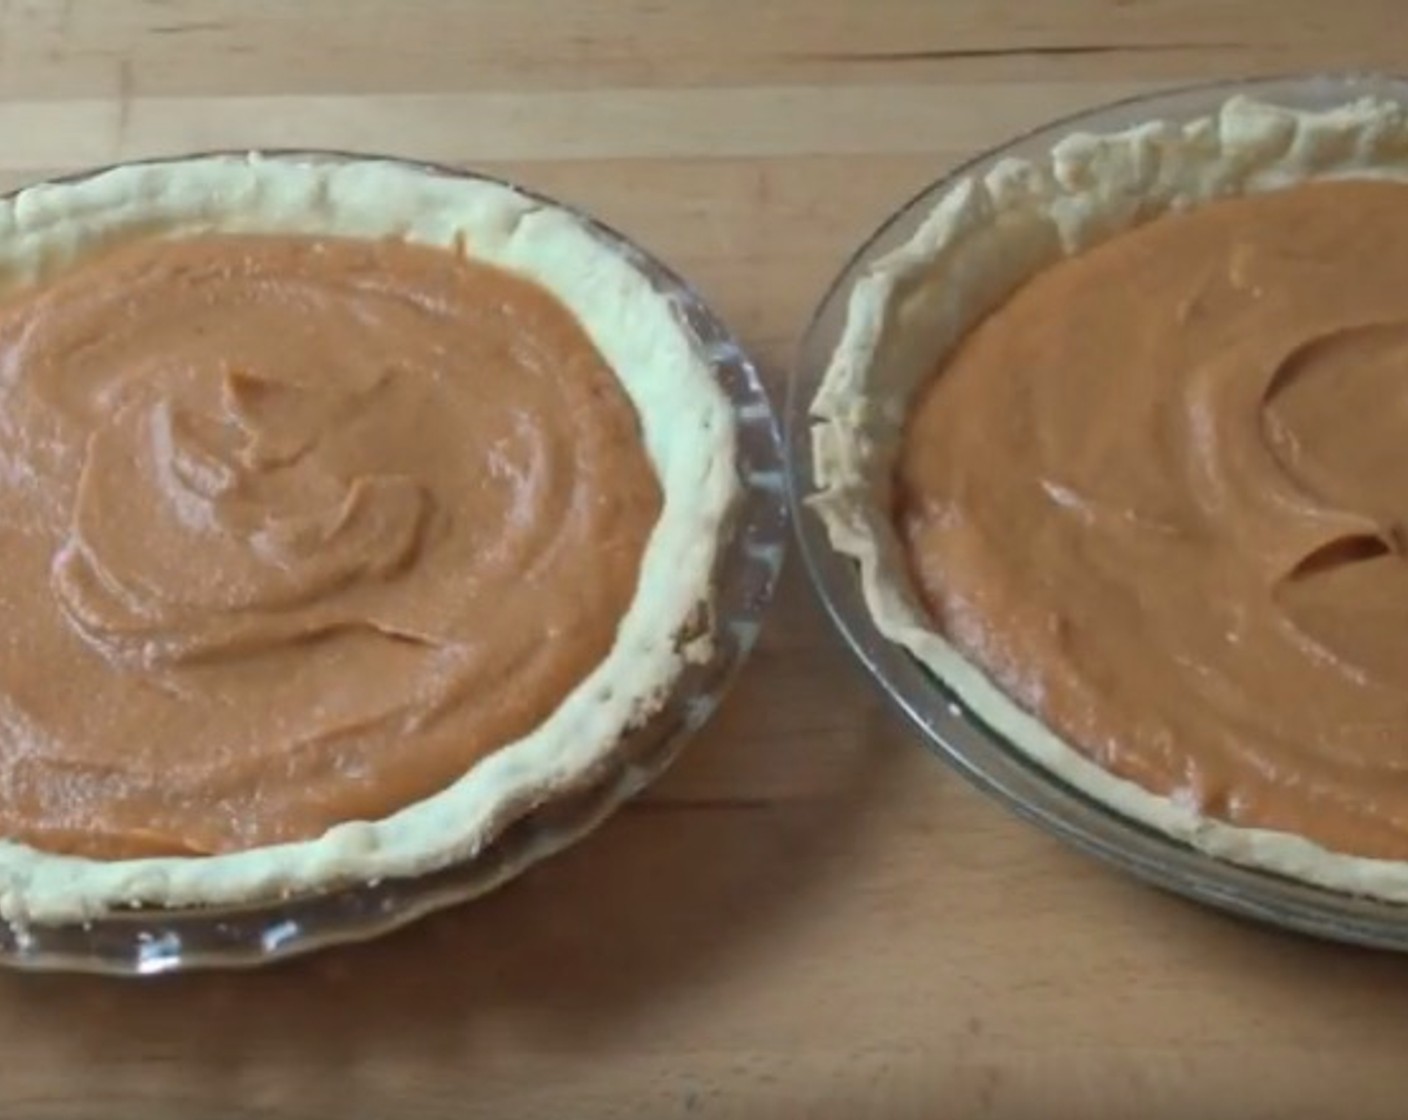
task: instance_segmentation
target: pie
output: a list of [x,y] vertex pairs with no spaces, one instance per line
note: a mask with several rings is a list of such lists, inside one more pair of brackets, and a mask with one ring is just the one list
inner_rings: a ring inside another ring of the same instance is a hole
[[1408,902],[1408,113],[1397,103],[1363,101],[1313,113],[1233,97],[1213,116],[1182,124],[1154,121],[1113,135],[1071,135],[1040,160],[1005,160],[951,188],[909,242],[879,261],[853,289],[846,326],[812,406],[818,489],[812,500],[836,549],[857,560],[866,603],[879,629],[929,668],[981,721],[1060,779],[1127,816],[1215,855],[1344,891]]
[[496,184],[388,161],[216,156],[129,166],[19,192],[0,207],[0,610],[0,910],[9,921],[66,922],[129,906],[231,906],[433,869],[477,852],[517,815],[593,782],[666,697],[686,665],[709,654],[713,568],[738,489],[731,408],[669,300],[634,263],[569,212]]

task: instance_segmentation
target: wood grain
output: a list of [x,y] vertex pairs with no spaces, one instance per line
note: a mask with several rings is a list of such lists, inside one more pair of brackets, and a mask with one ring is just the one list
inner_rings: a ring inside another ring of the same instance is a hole
[[[583,845],[499,894],[383,941],[256,974],[176,978],[141,984],[0,974],[0,1117],[80,1118],[641,1117],[1397,1117],[1404,1112],[1407,960],[1312,943],[1244,925],[1150,891],[1077,857],[983,800],[921,750],[834,641],[794,562],[758,654],[725,709],[667,780]],[[1402,66],[1405,46],[1401,0],[481,0],[11,0],[0,5],[0,186],[112,159],[216,146],[284,144],[365,148],[484,166],[585,206],[651,246],[691,276],[744,337],[778,392],[799,325],[848,250],[896,203],[971,151],[1055,114],[1162,84],[1264,71]]]

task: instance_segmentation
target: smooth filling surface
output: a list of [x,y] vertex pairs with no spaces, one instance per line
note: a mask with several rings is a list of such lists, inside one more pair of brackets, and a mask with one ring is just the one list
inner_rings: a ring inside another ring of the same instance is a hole
[[1232,823],[1296,832],[1347,854],[1408,859],[1408,185],[1343,180],[1225,201],[1162,217],[1036,275],[970,333],[915,401],[896,472],[896,519],[921,595],[945,636],[1050,728],[1113,772]]
[[606,655],[633,595],[641,557],[662,501],[627,395],[568,309],[533,282],[443,250],[385,241],[227,235],[130,243],[0,306],[0,728],[0,834],[48,850],[105,858],[222,852],[315,837],[342,820],[379,818],[445,788],[489,752],[533,730]]

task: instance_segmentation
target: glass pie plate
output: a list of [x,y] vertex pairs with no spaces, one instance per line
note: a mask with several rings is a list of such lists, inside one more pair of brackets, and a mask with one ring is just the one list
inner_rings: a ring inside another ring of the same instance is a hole
[[[476,856],[437,871],[405,879],[390,879],[243,908],[170,910],[145,908],[69,925],[0,925],[0,964],[29,970],[141,975],[183,970],[258,966],[326,947],[378,937],[434,911],[482,896],[583,837],[664,771],[692,733],[708,719],[754,643],[782,563],[788,533],[781,434],[757,370],[725,326],[682,278],[620,233],[556,201],[510,183],[523,195],[572,212],[601,242],[633,263],[672,304],[680,321],[731,402],[738,430],[736,469],[743,489],[739,506],[727,530],[715,571],[714,648],[709,662],[689,667],[677,682],[661,710],[630,737],[608,767],[583,789],[536,807],[509,824]],[[300,150],[264,153],[315,162],[387,157],[336,152]],[[431,174],[504,182],[468,171],[398,160]]]
[[933,751],[978,787],[1025,818],[1079,848],[1160,887],[1237,914],[1321,937],[1385,948],[1408,949],[1408,908],[1321,888],[1220,860],[1128,819],[1059,780],[979,721],[905,650],[884,638],[873,624],[861,596],[854,561],[832,550],[819,518],[804,503],[815,488],[809,409],[844,325],[850,289],[875,261],[909,239],[942,195],[961,177],[983,173],[1002,158],[1044,155],[1061,138],[1073,132],[1109,133],[1152,119],[1183,121],[1210,114],[1229,97],[1242,92],[1266,101],[1304,109],[1323,109],[1368,95],[1408,103],[1408,80],[1369,75],[1274,78],[1219,83],[1140,96],[1057,121],[983,154],[934,182],[887,219],[853,256],[823,298],[803,338],[785,403],[789,494],[803,557],[830,616],[861,662]]

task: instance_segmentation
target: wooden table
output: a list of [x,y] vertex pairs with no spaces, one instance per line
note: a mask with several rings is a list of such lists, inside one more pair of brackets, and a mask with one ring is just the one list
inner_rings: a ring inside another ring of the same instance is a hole
[[[986,802],[922,750],[834,640],[793,563],[760,649],[726,708],[664,783],[585,844],[487,901],[439,916],[378,944],[333,952],[258,974],[201,976],[137,983],[0,974],[0,1114],[7,1118],[479,1117],[584,1120],[611,1117],[1398,1117],[1408,1088],[1408,960],[1323,945],[1247,926],[1158,894],[1077,856]],[[1401,0],[675,0],[320,0],[13,0],[0,6],[0,179],[6,184],[115,159],[219,146],[301,144],[391,151],[498,170],[591,209],[679,265],[737,328],[779,391],[799,324],[846,253],[896,202],[973,150],[1058,113],[1160,84],[1269,70],[1402,66],[1408,46]]]

